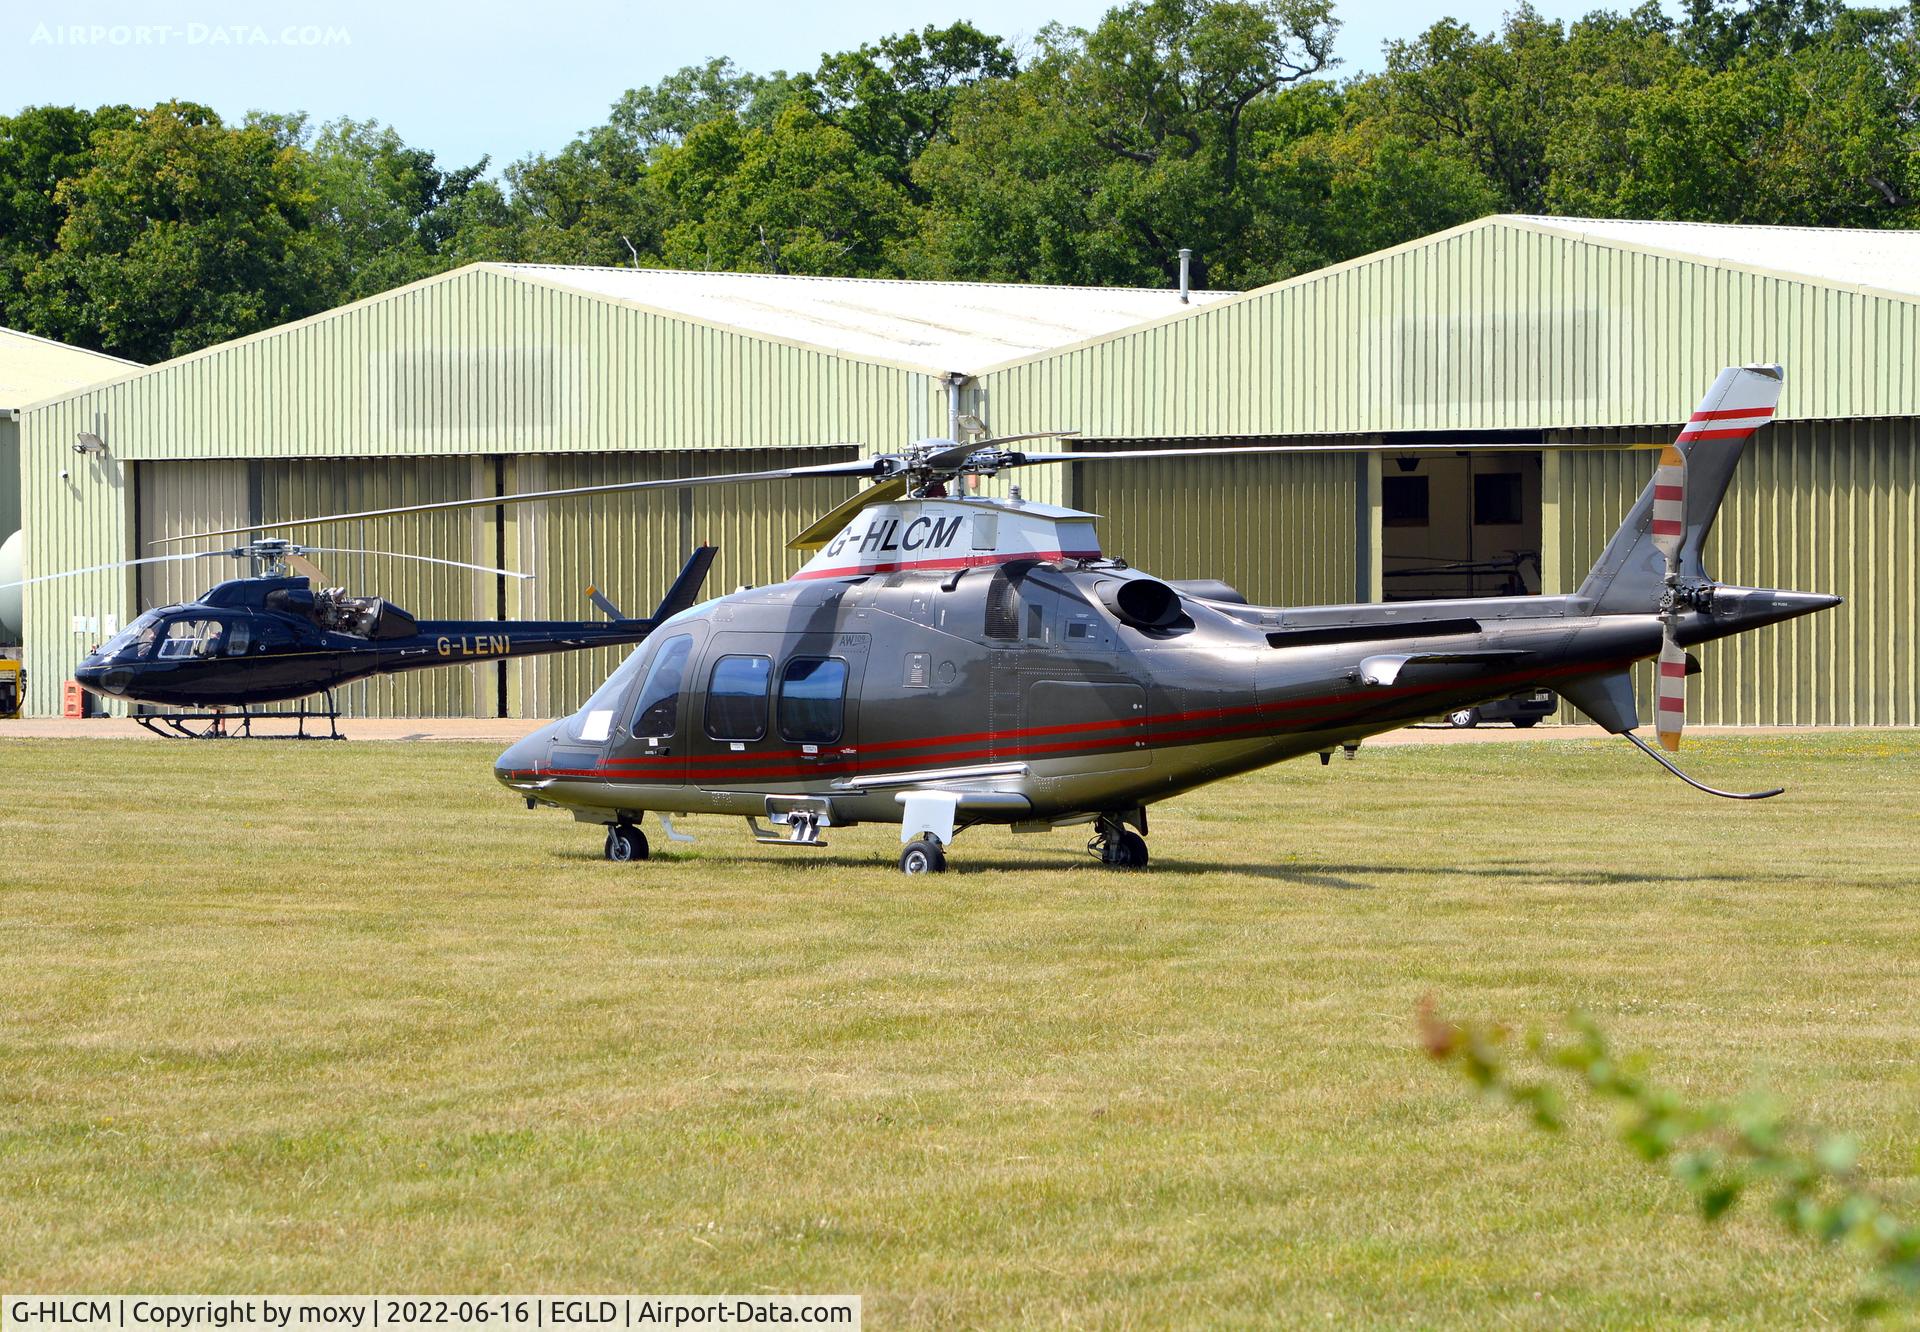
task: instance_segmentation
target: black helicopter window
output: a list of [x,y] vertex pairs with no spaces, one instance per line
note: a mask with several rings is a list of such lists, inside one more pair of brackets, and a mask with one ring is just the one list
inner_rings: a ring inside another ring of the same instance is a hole
[[706,731],[712,739],[727,741],[750,741],[762,739],[766,732],[767,705],[771,672],[771,658],[755,655],[730,655],[719,658],[714,665],[707,690]]
[[824,744],[839,740],[842,730],[848,670],[845,661],[829,658],[793,658],[787,663],[782,674],[778,712],[780,735],[783,740],[793,743]]
[[225,654],[229,656],[243,656],[249,651],[251,636],[248,621],[244,619],[237,619],[228,626],[225,644]]
[[158,658],[162,660],[183,660],[209,657],[217,654],[223,625],[217,620],[199,620],[179,619],[169,624],[159,647]]
[[661,738],[673,735],[677,726],[677,711],[693,641],[691,635],[677,635],[664,643],[648,674],[637,704],[631,733],[640,737]]
[[145,657],[158,637],[162,620],[158,612],[150,611],[143,614],[105,644],[98,654],[104,659],[118,659],[131,660]]

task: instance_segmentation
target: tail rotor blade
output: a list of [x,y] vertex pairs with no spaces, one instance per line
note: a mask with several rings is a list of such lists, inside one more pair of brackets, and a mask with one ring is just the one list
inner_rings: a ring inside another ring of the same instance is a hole
[[1668,633],[1664,638],[1656,669],[1655,711],[1656,731],[1661,746],[1669,752],[1679,751],[1685,720],[1686,698],[1687,655]]
[[1670,575],[1678,573],[1680,550],[1685,532],[1686,490],[1686,459],[1677,447],[1669,445],[1663,448],[1654,479],[1652,513],[1650,531],[1652,542],[1664,557]]

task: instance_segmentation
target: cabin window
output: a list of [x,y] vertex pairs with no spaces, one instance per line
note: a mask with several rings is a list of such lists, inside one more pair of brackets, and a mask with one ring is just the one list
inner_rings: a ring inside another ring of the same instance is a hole
[[158,637],[162,618],[157,612],[149,611],[142,615],[105,644],[100,650],[100,656],[105,660],[120,659],[131,660],[145,657]]
[[842,732],[848,669],[845,661],[829,658],[794,658],[787,663],[782,673],[778,714],[781,738],[787,742],[825,744],[838,740]]
[[754,741],[765,737],[771,666],[770,658],[757,655],[728,655],[716,660],[708,685],[706,711],[706,732],[712,739],[727,741]]
[[251,637],[249,625],[246,619],[237,619],[228,628],[224,652],[229,656],[241,656],[246,654],[249,649]]
[[215,655],[218,649],[222,626],[218,620],[192,620],[182,619],[174,621],[167,626],[166,636],[160,642],[158,658],[162,660],[179,660],[203,658]]
[[661,738],[673,735],[677,727],[678,705],[693,644],[691,635],[677,635],[664,643],[648,674],[637,704],[631,733],[640,737]]

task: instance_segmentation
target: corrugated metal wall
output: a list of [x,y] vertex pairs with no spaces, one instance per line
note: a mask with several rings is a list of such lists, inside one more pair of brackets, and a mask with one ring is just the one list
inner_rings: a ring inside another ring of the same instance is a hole
[[151,374],[88,392],[39,411],[90,427],[97,413],[115,457],[127,460],[170,458],[465,455],[792,446],[851,441],[891,449],[924,429],[939,391],[927,376],[678,320],[475,266],[166,364]]
[[[1365,474],[1364,458],[1333,455],[1281,455],[1269,458],[1193,459],[1078,464],[1072,481],[1076,506],[1105,516],[1099,526],[1103,551],[1165,578],[1219,578],[1233,585],[1256,604],[1290,605],[1353,601],[1357,595],[1360,490]],[[1120,441],[1100,440],[1087,447],[1123,447]]]
[[1317,272],[1085,347],[997,370],[983,377],[999,430],[1016,418],[1022,429],[1080,428],[1097,436],[1335,434],[1412,430],[1614,426],[1667,419],[1688,409],[1724,364],[1776,360],[1790,369],[1780,416],[1829,418],[1920,414],[1920,304],[1562,237],[1511,219],[1487,219],[1469,228]]
[[[1905,725],[1920,723],[1920,662],[1914,644],[1920,606],[1920,422],[1909,419],[1776,423],[1757,435],[1742,461],[1704,554],[1709,572],[1728,583],[1833,593],[1848,599],[1840,608],[1699,649],[1703,673],[1690,681],[1689,720],[1704,724]],[[1559,555],[1567,591],[1576,588],[1651,474],[1654,458],[1645,451],[1563,453]],[[1616,433],[1637,438],[1672,438],[1675,426]],[[1650,674],[1639,671],[1642,717],[1650,717]]]

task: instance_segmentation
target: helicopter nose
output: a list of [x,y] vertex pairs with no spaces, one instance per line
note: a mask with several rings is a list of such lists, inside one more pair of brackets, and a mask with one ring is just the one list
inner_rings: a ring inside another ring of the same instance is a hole
[[518,788],[536,777],[538,770],[544,767],[559,723],[553,723],[534,732],[514,743],[498,756],[494,765],[496,779],[509,786]]

